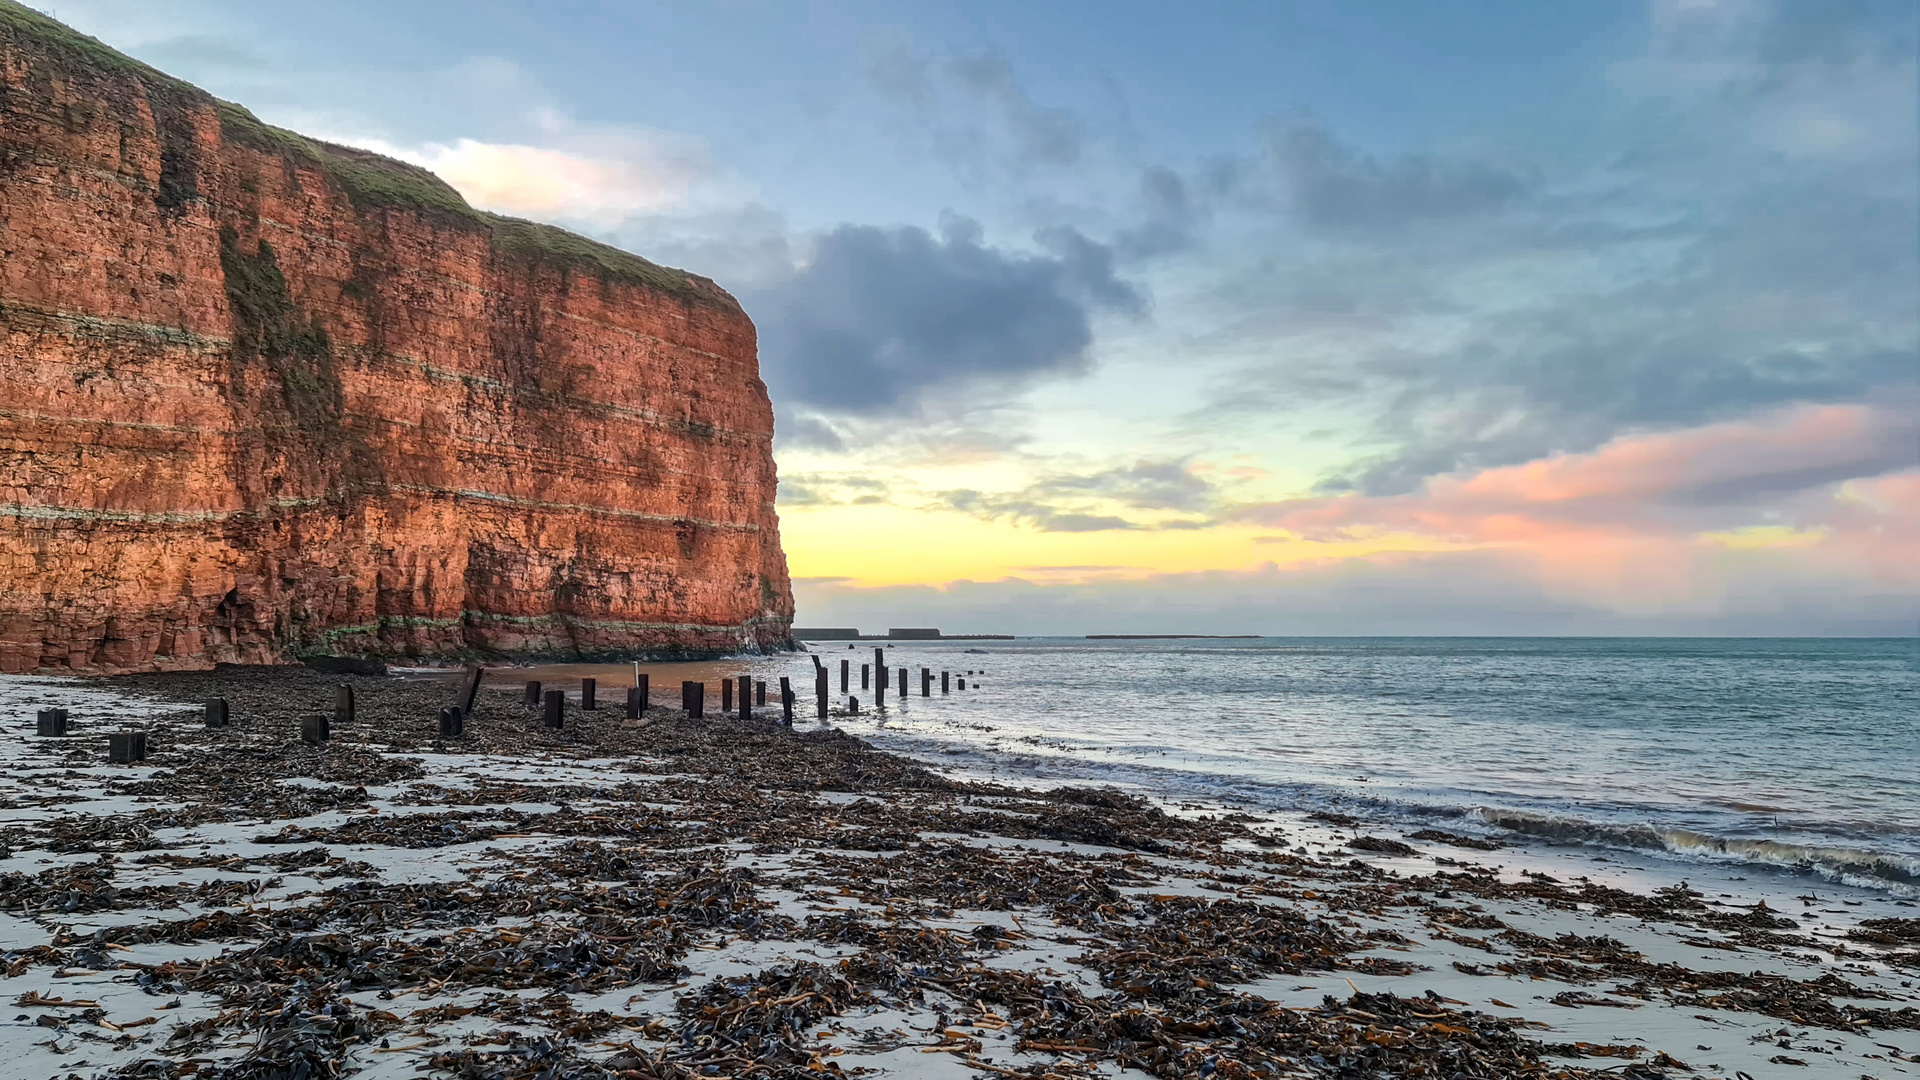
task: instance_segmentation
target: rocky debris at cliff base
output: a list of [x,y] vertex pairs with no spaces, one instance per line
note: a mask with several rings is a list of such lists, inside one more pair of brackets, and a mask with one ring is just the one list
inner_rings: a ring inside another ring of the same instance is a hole
[[[827,728],[782,729],[769,718],[690,722],[665,709],[642,724],[572,710],[558,737],[518,697],[490,696],[460,741],[410,730],[449,697],[444,684],[393,678],[356,681],[358,721],[318,748],[298,742],[297,718],[342,679],[292,671],[145,677],[122,682],[193,704],[219,690],[234,703],[233,726],[206,730],[194,712],[154,724],[154,753],[145,766],[65,768],[66,750],[29,740],[7,743],[10,858],[0,865],[0,902],[14,922],[3,959],[21,1020],[0,1024],[0,1042],[56,1075],[150,1077],[341,1075],[499,1078],[882,1075],[1343,1077],[1678,1076],[1688,1064],[1726,1077],[1780,1055],[1867,1069],[1912,1055],[1910,990],[1859,970],[1807,970],[1781,963],[1788,920],[1768,909],[1729,910],[1685,889],[1644,896],[1589,884],[1471,870],[1407,877],[1324,843],[1322,855],[1278,850],[1270,819],[1161,805],[1112,790],[962,784]],[[1707,933],[1740,940],[1739,968],[1713,967],[1680,941]],[[1731,1028],[1766,1041],[1702,1058],[1691,1046],[1726,1044]],[[1376,855],[1401,868],[1420,851],[1402,846]],[[1874,929],[1903,945],[1903,923]]]

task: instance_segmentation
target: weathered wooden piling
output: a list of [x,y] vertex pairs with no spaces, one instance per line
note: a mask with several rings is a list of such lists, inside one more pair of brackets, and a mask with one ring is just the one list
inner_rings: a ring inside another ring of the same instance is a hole
[[723,716],[733,711],[733,683],[731,679],[723,678],[720,685],[721,689],[721,696],[720,711]]
[[755,684],[755,704],[758,706],[766,706],[766,699],[767,685],[765,681],[757,681]]
[[840,661],[840,690],[843,694],[848,692],[850,688],[850,672],[851,662],[845,658]]
[[330,718],[324,714],[306,714],[301,717],[301,737],[303,742],[316,746],[328,741],[330,737]]
[[596,692],[596,682],[594,678],[589,677],[581,679],[581,708],[585,711],[593,711],[597,709]]
[[477,703],[483,675],[483,668],[478,665],[468,665],[466,669],[466,677],[460,697],[457,703],[464,718],[473,715]]
[[67,709],[58,707],[38,709],[36,728],[37,735],[41,737],[64,737],[68,735],[69,714]]
[[873,667],[877,682],[883,684],[887,681],[887,666],[885,660],[883,647],[874,647]]
[[703,682],[683,681],[683,708],[689,719],[704,719],[705,686]]
[[751,681],[750,676],[743,675],[738,677],[738,689],[737,693],[738,705],[738,718],[743,721],[751,718],[751,703],[750,699]]
[[334,722],[344,725],[352,725],[355,719],[355,696],[352,684],[341,684],[336,690],[334,709]]
[[216,697],[206,702],[204,716],[205,726],[209,728],[224,728],[230,725],[230,712],[228,700],[223,697]]
[[861,666],[861,689],[864,690],[870,689],[871,673],[871,665],[863,663]]
[[147,733],[142,731],[109,732],[108,739],[108,759],[110,763],[121,764],[129,764],[146,760],[147,754]]
[[565,693],[560,690],[547,690],[544,695],[544,705],[543,722],[546,727],[552,729],[560,729],[564,727],[565,718]]
[[537,680],[528,680],[525,685],[525,704],[530,707],[541,706],[543,699],[541,682]]
[[816,674],[817,720],[823,723],[827,721],[829,705],[829,687],[827,673],[824,668],[819,668]]
[[638,692],[638,711],[636,716],[644,716],[650,705],[650,677],[646,674],[636,674],[636,684],[635,688]]
[[438,733],[442,738],[462,736],[464,729],[464,714],[460,707],[456,705],[442,708],[438,721]]
[[924,667],[921,670],[921,689],[923,697],[931,697],[932,672],[930,668]]
[[848,701],[848,711],[850,715],[858,715],[860,711],[858,696],[849,696]]
[[907,667],[900,667],[897,673],[898,692],[903,704],[909,693],[909,675]]
[[950,671],[943,670],[941,673],[941,693],[944,695],[950,693]]
[[790,727],[793,723],[794,697],[789,677],[782,676],[780,680],[780,693],[783,716],[783,724]]
[[628,688],[626,701],[625,718],[632,720],[639,719],[644,716],[646,709],[646,689],[639,684]]
[[961,691],[966,691],[966,679],[962,677],[957,679],[957,689]]

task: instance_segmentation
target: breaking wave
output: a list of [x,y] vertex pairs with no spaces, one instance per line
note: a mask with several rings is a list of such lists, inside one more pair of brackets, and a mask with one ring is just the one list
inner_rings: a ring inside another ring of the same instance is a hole
[[1794,843],[1780,840],[1716,836],[1688,829],[1647,824],[1618,824],[1598,822],[1575,817],[1478,806],[1467,812],[1467,818],[1507,831],[1554,841],[1667,852],[1682,857],[1750,864],[1810,872],[1831,880],[1857,886],[1885,888],[1892,884],[1905,892],[1920,886],[1920,858],[1848,847]]

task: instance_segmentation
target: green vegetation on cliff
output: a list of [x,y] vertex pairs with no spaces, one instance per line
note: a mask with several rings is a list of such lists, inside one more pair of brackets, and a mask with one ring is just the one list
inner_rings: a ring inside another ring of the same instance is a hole
[[224,141],[281,157],[299,167],[316,169],[361,212],[396,210],[414,213],[443,226],[487,233],[494,249],[509,259],[588,274],[602,280],[641,286],[711,303],[732,303],[723,291],[704,279],[550,225],[480,211],[471,206],[457,190],[429,170],[369,151],[325,142],[263,122],[242,105],[218,99],[199,87],[161,72],[14,0],[0,0],[0,45],[15,45],[38,53],[65,71],[84,70],[137,81],[160,114],[163,101],[170,112],[183,107],[215,110]]

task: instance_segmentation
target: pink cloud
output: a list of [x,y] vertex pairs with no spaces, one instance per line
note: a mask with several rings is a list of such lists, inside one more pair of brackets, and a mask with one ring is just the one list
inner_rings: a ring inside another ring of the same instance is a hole
[[1678,432],[1624,436],[1588,453],[1556,455],[1523,464],[1433,478],[1418,492],[1392,496],[1345,495],[1270,503],[1243,510],[1241,518],[1313,541],[1402,536],[1463,546],[1508,548],[1535,564],[1543,577],[1580,593],[1617,592],[1625,603],[1638,598],[1675,599],[1713,590],[1735,547],[1744,563],[1767,558],[1793,563],[1795,573],[1869,575],[1892,586],[1920,584],[1920,422],[1917,410],[1858,405],[1813,405],[1790,408],[1762,419],[1715,424]]

